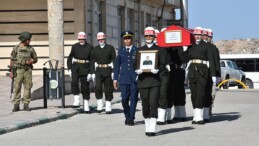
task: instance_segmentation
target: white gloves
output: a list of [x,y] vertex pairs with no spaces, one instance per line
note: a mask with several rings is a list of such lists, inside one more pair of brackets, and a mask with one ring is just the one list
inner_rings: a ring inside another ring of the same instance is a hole
[[166,70],[167,68],[170,73],[170,65],[166,65]]
[[95,62],[95,71],[97,67],[98,66],[97,62]]
[[185,69],[186,72],[188,72],[190,64],[191,64],[191,59],[187,64],[186,68]]
[[139,70],[135,70],[135,71],[138,75],[143,73],[142,69],[137,69]]
[[68,70],[68,74],[71,78],[72,74],[71,70]]
[[183,51],[187,51],[188,47],[189,46],[183,46]]
[[109,67],[113,68],[113,63],[112,62],[107,66],[111,66]]
[[87,81],[90,82],[92,78],[90,73],[89,75],[88,73],[87,77]]
[[95,78],[95,74],[92,74],[91,77],[94,83]]
[[216,83],[217,80],[215,76],[213,76],[212,79],[213,83]]
[[114,77],[114,73],[112,73],[111,75],[112,81]]
[[151,69],[151,72],[154,74],[156,74],[160,71],[157,69]]
[[73,56],[72,61],[72,65],[75,61],[75,58]]

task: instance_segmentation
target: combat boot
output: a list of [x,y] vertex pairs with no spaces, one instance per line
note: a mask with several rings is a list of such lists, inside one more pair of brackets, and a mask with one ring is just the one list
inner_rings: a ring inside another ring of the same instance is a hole
[[149,127],[150,125],[149,129],[150,127],[149,132],[150,132],[148,136],[156,136],[156,121],[157,123],[156,118],[150,118],[150,122],[149,125],[150,123]]
[[180,106],[174,106],[175,112],[173,119],[175,121],[180,121]]
[[172,124],[173,122],[172,117],[171,119],[172,113],[172,109],[171,108],[167,108],[166,113],[166,117],[165,115],[166,119],[166,123],[168,124]]
[[73,106],[71,107],[75,108],[79,108],[80,106],[80,96],[78,95],[74,95],[74,99]]
[[29,104],[24,104],[24,111],[30,111],[29,106]]
[[102,112],[103,108],[103,100],[102,99],[98,99],[97,102],[97,112],[100,113]]
[[16,112],[20,111],[19,104],[14,104],[14,108],[13,108],[12,112]]
[[110,101],[106,101],[105,108],[106,114],[111,114],[111,109],[112,111],[111,106],[111,102]]
[[88,100],[84,100],[84,113],[89,114],[90,114],[89,101]]
[[157,125],[165,125],[166,124],[165,119],[165,114],[166,110],[161,108],[158,108],[158,114]]

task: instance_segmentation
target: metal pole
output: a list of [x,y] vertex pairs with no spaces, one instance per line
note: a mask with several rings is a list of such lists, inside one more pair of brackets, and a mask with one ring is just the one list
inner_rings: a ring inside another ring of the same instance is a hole
[[48,81],[48,77],[46,73],[47,69],[47,68],[44,67],[43,70],[43,95],[44,93],[43,98],[43,104],[44,108],[47,108],[47,100],[48,96],[47,92],[48,88],[47,89]]
[[183,20],[182,18],[183,22],[183,26],[187,28],[188,28],[188,0],[182,0],[182,7],[183,11],[182,9],[183,14],[182,16]]
[[52,63],[52,64],[55,63],[54,60],[58,60],[60,62],[58,68],[59,69],[60,69],[65,66],[64,65],[64,32],[63,13],[63,0],[48,0],[48,23],[49,41],[49,59],[54,61]]

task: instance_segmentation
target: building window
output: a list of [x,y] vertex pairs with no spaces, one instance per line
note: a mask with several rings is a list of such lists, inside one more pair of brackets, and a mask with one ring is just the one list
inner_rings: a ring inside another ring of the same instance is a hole
[[152,26],[151,18],[151,14],[147,13],[146,14],[146,27],[151,26]]
[[145,24],[144,20],[145,18],[144,17],[144,13],[145,12],[141,11],[141,16],[140,20],[141,22],[140,21],[141,25],[140,33],[142,34],[143,33],[145,28]]
[[[125,30],[125,7],[123,7],[119,6],[118,9],[118,36],[120,36],[121,32]],[[121,46],[122,42],[122,41],[120,38],[118,41],[118,45]]]
[[135,33],[135,14],[133,9],[128,9],[127,25],[127,30],[130,30]]
[[103,3],[103,1],[99,3],[99,12],[98,17],[99,29],[98,27],[99,30],[97,31],[102,32],[106,32],[106,2],[104,1]]

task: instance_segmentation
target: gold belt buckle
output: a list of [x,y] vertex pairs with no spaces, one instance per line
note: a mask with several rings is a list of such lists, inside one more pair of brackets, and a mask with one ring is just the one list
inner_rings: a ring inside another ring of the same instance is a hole
[[79,63],[85,63],[85,60],[79,60]]
[[106,64],[99,64],[98,67],[108,67],[108,65]]
[[202,61],[200,60],[193,60],[192,63],[202,63]]

